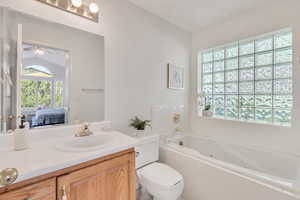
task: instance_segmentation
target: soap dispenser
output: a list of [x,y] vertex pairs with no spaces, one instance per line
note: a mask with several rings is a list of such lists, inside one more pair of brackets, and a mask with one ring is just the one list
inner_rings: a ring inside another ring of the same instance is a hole
[[22,115],[21,120],[19,127],[19,128],[14,131],[14,150],[19,151],[24,150],[28,148],[27,140],[26,136],[28,131],[28,128],[26,128],[25,123],[25,117],[26,116]]

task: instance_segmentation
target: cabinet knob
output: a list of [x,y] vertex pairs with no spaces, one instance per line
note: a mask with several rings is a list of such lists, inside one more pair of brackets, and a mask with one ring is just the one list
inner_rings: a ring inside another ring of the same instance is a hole
[[18,176],[18,172],[17,169],[13,168],[8,168],[1,171],[0,169],[0,186],[7,186],[15,182]]
[[24,199],[26,200],[33,200],[33,198],[29,198],[31,197]]

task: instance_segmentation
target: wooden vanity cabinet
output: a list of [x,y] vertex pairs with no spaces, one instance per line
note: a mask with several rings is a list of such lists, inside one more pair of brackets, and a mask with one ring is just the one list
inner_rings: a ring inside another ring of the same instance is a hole
[[56,200],[56,178],[51,178],[51,179],[34,184],[15,190],[3,194],[1,195],[0,193],[0,200]]
[[135,165],[135,154],[133,148],[132,150],[120,155],[119,152],[116,156],[110,155],[109,159],[105,159],[101,162],[93,161],[91,165],[87,163],[72,167],[69,169],[64,169],[54,177],[26,186],[0,194],[0,200],[136,200],[136,190],[135,186],[136,182]]
[[68,200],[135,200],[135,183],[133,183],[135,175],[131,168],[130,161],[130,155],[125,155],[120,157],[83,169],[74,172],[64,176],[58,177],[57,183],[58,195],[58,200],[65,200],[62,196],[66,196]]

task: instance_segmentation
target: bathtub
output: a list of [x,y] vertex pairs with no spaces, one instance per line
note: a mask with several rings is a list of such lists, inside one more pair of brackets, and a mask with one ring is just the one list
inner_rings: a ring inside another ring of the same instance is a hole
[[256,147],[246,147],[239,145],[221,142],[208,138],[203,138],[195,136],[187,136],[175,139],[172,139],[160,147],[160,160],[178,170],[183,176],[185,181],[184,200],[293,200],[300,199],[300,184],[297,180],[299,156],[285,153],[277,152]]

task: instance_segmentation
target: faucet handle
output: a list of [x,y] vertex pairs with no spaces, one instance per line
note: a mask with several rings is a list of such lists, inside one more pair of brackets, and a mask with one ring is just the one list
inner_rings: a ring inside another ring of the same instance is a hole
[[88,123],[83,123],[80,128],[78,132],[78,133],[75,134],[76,137],[81,137],[93,135],[93,133],[91,130],[90,132],[89,125]]
[[90,128],[90,124],[88,123],[83,123],[82,128],[82,130],[89,130]]

